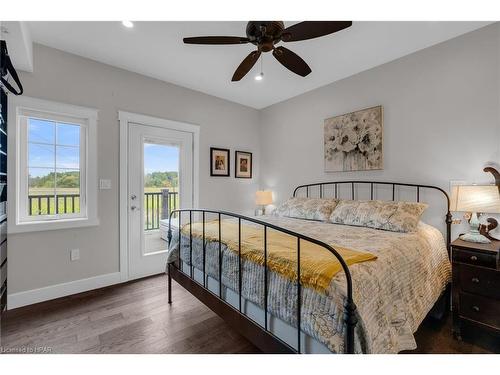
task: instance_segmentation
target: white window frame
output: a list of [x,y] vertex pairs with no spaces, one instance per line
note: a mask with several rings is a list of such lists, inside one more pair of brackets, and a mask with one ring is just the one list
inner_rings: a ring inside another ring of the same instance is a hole
[[[8,209],[8,232],[15,233],[72,228],[99,225],[97,214],[97,155],[96,134],[98,111],[94,109],[21,96],[19,97],[9,97],[8,128],[9,133],[8,172],[8,196],[16,198],[10,202]],[[80,213],[72,214],[32,216],[27,215],[28,178],[27,174],[28,156],[28,147],[27,117],[37,118],[80,125]]]

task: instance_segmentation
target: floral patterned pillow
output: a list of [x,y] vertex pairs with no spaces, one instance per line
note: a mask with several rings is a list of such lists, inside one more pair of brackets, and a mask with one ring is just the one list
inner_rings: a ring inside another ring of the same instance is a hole
[[428,205],[422,203],[406,202],[400,202],[373,200],[366,201],[360,200],[356,201],[348,200],[340,200],[330,217],[330,222],[334,223],[374,228],[397,232],[410,232],[415,231],[421,216]]
[[330,221],[334,223],[358,226],[368,227],[380,229],[388,224],[390,217],[397,211],[397,203],[377,200],[341,200],[330,217]]
[[396,212],[391,216],[388,222],[382,229],[398,232],[412,232],[416,230],[419,221],[424,211],[427,209],[428,205],[423,203],[407,202],[400,201],[397,208]]
[[297,218],[321,221],[327,221],[338,202],[337,199],[306,198],[303,197],[295,197],[289,199],[283,203],[274,211],[274,215],[279,216]]

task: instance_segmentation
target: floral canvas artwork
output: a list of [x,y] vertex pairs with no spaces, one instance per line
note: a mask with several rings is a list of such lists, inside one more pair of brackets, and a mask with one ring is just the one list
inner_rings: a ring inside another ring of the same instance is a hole
[[377,106],[326,119],[324,122],[324,152],[325,172],[350,171],[375,170],[383,168],[383,151],[382,147],[383,127],[383,113],[382,106]]

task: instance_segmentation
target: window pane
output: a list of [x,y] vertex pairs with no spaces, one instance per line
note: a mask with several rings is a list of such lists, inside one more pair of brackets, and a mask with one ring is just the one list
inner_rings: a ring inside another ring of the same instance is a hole
[[80,146],[80,126],[78,125],[67,124],[61,123],[57,123],[57,145],[65,145]]
[[[144,209],[144,230],[151,231],[159,229],[159,220],[168,216],[171,210],[178,207],[178,186],[179,154],[180,150],[178,146],[150,143],[144,143],[144,192],[145,192],[143,205]],[[160,238],[158,233],[151,233],[146,236],[145,253],[164,250],[165,243]],[[162,189],[169,188],[168,205],[163,200]],[[163,212],[164,208],[168,208],[169,212]]]
[[28,142],[38,142],[51,144],[55,144],[55,123],[50,121],[30,118],[29,120],[28,133]]
[[32,216],[54,214],[55,200],[55,188],[54,190],[55,175],[53,169],[47,168],[29,168],[28,191],[28,196],[27,207],[28,215],[34,215]]
[[55,169],[54,147],[55,146],[51,145],[32,143],[28,143],[28,167],[42,167]]
[[[49,109],[40,108],[33,111],[25,107],[22,112],[24,127],[21,134],[24,138],[20,139],[23,152],[20,156],[17,172],[20,176],[20,185],[19,190],[22,195],[18,203],[19,221],[24,222],[36,222],[40,221],[55,222],[59,219],[67,219],[67,216],[79,216],[87,213],[86,204],[84,197],[87,188],[85,178],[87,174],[86,164],[87,156],[86,152],[87,138],[86,126],[78,120],[72,121],[71,109],[67,110],[65,115],[56,113],[51,114]],[[88,118],[88,126],[93,128],[94,122]],[[92,167],[96,160],[92,159]],[[91,187],[91,193],[96,187]],[[93,218],[95,213],[90,212]],[[64,118],[67,120],[57,121]],[[82,143],[85,147],[81,148]]]
[[56,185],[57,207],[57,211],[59,214],[63,214],[80,213],[80,172],[77,170],[64,170],[58,169],[57,172]]
[[149,143],[144,143],[144,158],[145,188],[155,189],[168,188],[172,191],[176,191],[178,184],[179,156],[179,147],[175,146],[171,146]]
[[56,160],[56,166],[59,170],[59,168],[80,169],[80,159],[79,161],[80,154],[79,147],[67,146],[56,146],[56,151],[57,155]]

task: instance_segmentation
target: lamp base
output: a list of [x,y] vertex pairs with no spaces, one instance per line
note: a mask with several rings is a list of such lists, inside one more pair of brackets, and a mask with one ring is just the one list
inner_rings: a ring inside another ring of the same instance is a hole
[[490,240],[486,237],[478,232],[474,231],[471,231],[467,233],[460,236],[458,237],[462,240],[467,242],[480,243],[491,243],[491,240]]
[[464,241],[478,243],[490,243],[492,241],[479,232],[480,224],[478,214],[477,212],[471,213],[471,217],[469,222],[470,226],[470,231],[467,233],[460,236],[459,238]]

